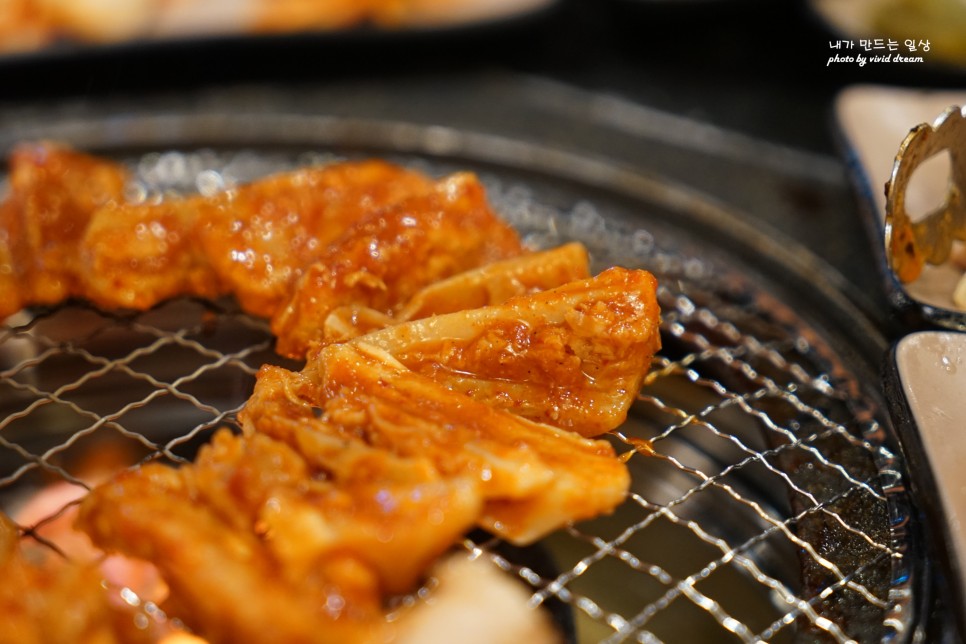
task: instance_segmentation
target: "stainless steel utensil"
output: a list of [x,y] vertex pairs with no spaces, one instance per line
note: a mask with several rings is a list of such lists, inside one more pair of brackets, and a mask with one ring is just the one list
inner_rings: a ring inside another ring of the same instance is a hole
[[[966,240],[966,120],[960,107],[951,106],[933,122],[920,124],[913,128],[903,141],[896,156],[891,177],[886,186],[886,198],[885,243],[890,265],[897,276],[905,284],[919,278],[925,263],[939,265],[949,260],[955,240]],[[951,175],[944,201],[938,209],[915,221],[906,210],[906,192],[913,174],[925,161],[944,151],[948,152],[951,160]]]

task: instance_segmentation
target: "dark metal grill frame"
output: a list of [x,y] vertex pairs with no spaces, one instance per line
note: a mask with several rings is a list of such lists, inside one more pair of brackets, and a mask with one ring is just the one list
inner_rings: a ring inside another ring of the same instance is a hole
[[[733,218],[707,226],[721,212],[683,191],[605,164],[534,146],[449,130],[388,123],[356,123],[317,117],[263,119],[254,135],[241,117],[161,118],[133,120],[120,153],[140,175],[132,194],[145,198],[159,191],[229,186],[267,172],[374,149],[436,174],[467,166],[481,173],[495,207],[537,247],[578,239],[588,244],[598,269],[611,264],[646,267],[659,277],[665,347],[624,426],[610,437],[626,457],[634,479],[632,495],[615,515],[568,527],[543,542],[557,571],[536,570],[487,537],[467,537],[464,548],[491,561],[532,587],[531,605],[563,604],[574,614],[579,641],[903,641],[912,637],[920,618],[922,563],[916,536],[906,531],[909,499],[904,495],[905,472],[859,350],[842,334],[842,321],[851,319],[858,334],[866,332],[862,318],[821,282],[798,303],[795,281],[810,281],[774,244],[755,236]],[[0,328],[0,508],[11,512],[31,492],[55,479],[85,487],[76,471],[82,455],[100,440],[121,441],[134,447],[134,460],[164,459],[183,463],[216,427],[235,424],[234,416],[248,396],[256,369],[266,361],[294,366],[275,356],[266,323],[238,312],[233,302],[175,300],[145,313],[108,313],[77,303],[18,314]],[[73,123],[43,133],[94,148],[98,129]],[[801,312],[817,302],[827,307],[815,321]],[[23,526],[25,538],[39,538],[40,525]],[[235,146],[230,150],[207,148],[213,138]],[[659,214],[627,216],[657,203]],[[276,148],[249,148],[251,136]],[[401,603],[421,600],[426,588]],[[684,213],[680,220],[661,213]]]

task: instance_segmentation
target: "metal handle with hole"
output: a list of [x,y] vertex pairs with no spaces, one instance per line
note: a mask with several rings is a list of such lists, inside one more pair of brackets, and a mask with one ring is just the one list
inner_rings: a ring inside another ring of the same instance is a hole
[[[902,143],[896,156],[890,180],[886,184],[885,244],[890,266],[902,283],[914,282],[920,275],[925,264],[940,265],[948,260],[955,240],[966,240],[966,205],[962,199],[966,189],[966,120],[959,106],[951,106],[933,124],[923,123],[912,129]],[[945,200],[939,208],[918,221],[912,220],[905,206],[906,191],[914,171],[924,162],[945,149],[951,157],[951,175]]]

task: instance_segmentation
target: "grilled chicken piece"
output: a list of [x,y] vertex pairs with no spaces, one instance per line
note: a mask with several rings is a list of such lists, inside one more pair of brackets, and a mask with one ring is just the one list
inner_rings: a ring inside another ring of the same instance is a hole
[[411,195],[428,192],[433,184],[427,177],[385,162],[373,160],[310,168],[275,175],[217,195],[165,200],[159,204],[115,205],[95,214],[83,241],[89,297],[101,306],[147,308],[169,297],[185,294],[207,297],[233,293],[247,313],[270,318],[290,297],[295,284],[306,268],[324,254],[329,243],[354,224],[387,205]]
[[[643,270],[610,269],[598,276],[546,291],[513,298],[502,304],[408,322],[316,350],[301,374],[270,366],[260,371],[254,394],[241,416],[248,432],[265,432],[311,453],[307,446],[315,434],[330,435],[384,449],[405,458],[426,457],[444,477],[468,475],[480,483],[486,504],[479,524],[514,542],[526,543],[564,524],[611,511],[624,497],[629,481],[626,469],[615,457],[610,443],[580,438],[612,429],[622,422],[660,343],[654,277]],[[545,418],[567,431],[531,420]]]
[[17,146],[9,156],[9,193],[0,208],[0,320],[31,304],[53,304],[73,296],[84,296],[79,246],[93,212],[104,205],[122,200],[125,186],[129,178],[127,171],[119,164],[85,154],[51,143],[34,143]]
[[385,352],[361,342],[326,346],[309,372],[295,373],[275,367],[262,367],[255,392],[242,415],[247,431],[264,432],[297,445],[310,455],[312,437],[320,434],[341,439],[346,445],[357,441],[403,458],[426,458],[445,479],[468,477],[479,485],[485,503],[477,524],[517,544],[529,543],[567,523],[609,512],[624,499],[630,477],[609,443],[585,439],[573,433],[517,417],[449,389],[404,367]]
[[328,245],[340,237],[347,229],[385,207],[416,195],[427,194],[433,187],[433,182],[422,174],[379,160],[368,160],[300,170],[264,179],[222,196],[199,230],[202,248],[222,282],[238,299],[245,310],[257,316],[272,317],[289,300],[295,285],[308,267],[324,256]]
[[269,318],[288,300],[299,277],[347,228],[389,204],[433,190],[433,182],[421,174],[381,161],[348,162],[278,174],[210,197],[198,196],[147,204],[125,204],[124,189],[131,177],[123,165],[50,143],[22,144],[10,155],[10,191],[0,210],[0,318],[31,304],[55,304],[69,297],[82,297],[106,308],[148,308],[165,299],[183,294],[208,298],[233,293],[247,312]]
[[483,187],[472,174],[461,173],[439,181],[432,192],[402,201],[352,226],[330,245],[299,281],[292,298],[272,321],[272,328],[278,337],[277,352],[290,357],[303,357],[310,346],[324,338],[323,323],[331,312],[342,306],[368,307],[384,313],[394,313],[426,285],[474,267],[521,254],[523,249],[516,233],[493,213],[487,204]]
[[421,457],[401,458],[370,446],[358,437],[342,435],[338,428],[326,426],[320,419],[321,410],[311,402],[315,398],[316,387],[305,374],[270,365],[264,365],[259,371],[253,394],[238,417],[246,434],[261,433],[287,444],[299,453],[312,468],[327,472],[333,480],[345,482],[373,482],[382,476],[401,482],[409,481],[418,482],[433,477],[424,470],[431,462]]
[[[322,325],[329,313],[340,306],[368,307],[392,315],[424,286],[469,269],[523,253],[518,236],[489,210],[482,187],[472,174],[458,174],[435,184],[425,176],[381,161],[352,162],[279,174],[218,195],[168,199],[159,203],[125,204],[122,193],[129,176],[121,165],[51,145],[36,145],[19,148],[11,158],[11,194],[0,207],[0,285],[5,295],[0,313],[4,317],[31,303],[53,304],[71,296],[83,297],[102,307],[145,309],[179,294],[210,298],[232,293],[248,313],[272,319],[282,354],[301,358],[310,344],[323,339]],[[446,292],[429,293],[425,305],[433,307]],[[462,283],[480,295],[485,284]],[[532,273],[544,280],[548,273]]]
[[112,601],[102,583],[102,577],[95,563],[73,563],[42,547],[33,548],[21,542],[18,527],[7,517],[0,512],[0,625],[0,642],[14,644],[47,644],[53,642],[75,642],[85,644],[135,644],[154,641],[158,634],[154,627],[137,628],[134,611],[121,601]]
[[373,331],[406,321],[502,303],[514,296],[545,290],[589,277],[589,262],[586,248],[577,241],[545,251],[530,253],[469,270],[431,284],[418,291],[394,317],[366,307],[347,306],[336,309],[325,320],[323,344],[345,341]]
[[225,290],[197,241],[194,223],[197,211],[206,209],[202,199],[181,201],[174,199],[155,204],[137,204],[113,203],[95,212],[81,243],[81,255],[83,259],[83,296],[98,306],[107,309],[120,308],[147,309],[166,299],[182,295],[213,298],[223,294]]
[[222,430],[192,464],[176,470],[156,464],[145,465],[95,489],[81,504],[79,525],[99,547],[154,562],[170,587],[169,611],[213,643],[260,641],[270,632],[273,640],[289,642],[382,642],[385,626],[382,603],[387,594],[410,590],[433,561],[465,532],[479,513],[480,497],[473,482],[457,477],[445,481],[421,459],[402,459],[373,449],[316,451],[312,458],[326,468],[314,465],[285,443],[261,434],[239,437]]
[[590,276],[588,252],[580,242],[573,242],[555,248],[489,264],[431,284],[419,291],[406,304],[398,316],[403,321],[425,318],[434,315],[477,308],[502,303],[512,297],[545,290]]
[[512,298],[503,304],[425,318],[380,330],[352,340],[384,350],[408,368],[475,399],[532,420],[571,430],[585,436],[599,435],[622,424],[649,368],[652,356],[660,347],[659,323],[660,314],[655,294],[656,280],[647,271],[612,268],[595,277],[534,294]]
[[[254,394],[240,416],[247,431],[263,433],[296,446],[313,462],[324,462],[332,449],[339,449],[347,454],[372,451],[382,454],[393,454],[404,461],[415,459],[427,459],[436,471],[447,477],[466,477],[485,484],[487,496],[521,497],[543,488],[553,477],[553,472],[531,457],[529,452],[498,441],[486,441],[486,436],[470,450],[462,449],[455,440],[445,445],[439,442],[440,428],[433,429],[427,421],[409,420],[386,432],[396,432],[384,441],[377,427],[368,427],[368,415],[349,406],[346,400],[328,401],[320,383],[309,379],[306,375],[271,366],[264,366],[259,373]],[[349,370],[370,368],[357,360],[338,365]],[[358,468],[350,454],[342,460],[352,471]],[[360,406],[368,405],[371,400],[358,400]],[[463,438],[470,437],[469,431],[461,429]],[[460,419],[450,419],[450,424],[459,423]],[[396,442],[386,449],[386,442]]]

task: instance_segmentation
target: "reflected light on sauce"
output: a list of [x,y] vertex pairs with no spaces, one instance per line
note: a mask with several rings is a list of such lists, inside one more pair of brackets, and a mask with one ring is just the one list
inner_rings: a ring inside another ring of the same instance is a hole
[[625,452],[619,456],[620,460],[625,463],[629,461],[635,454],[640,453],[649,456],[654,456],[655,452],[652,444],[650,440],[623,436],[620,438],[634,448],[632,450]]

